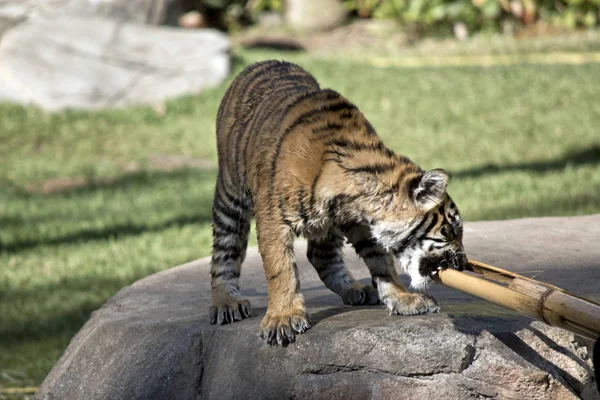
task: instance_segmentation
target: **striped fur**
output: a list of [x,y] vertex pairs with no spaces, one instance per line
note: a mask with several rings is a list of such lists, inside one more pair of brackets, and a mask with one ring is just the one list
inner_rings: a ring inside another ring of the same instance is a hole
[[[462,223],[456,207],[446,192],[448,177],[443,170],[423,171],[406,157],[396,155],[381,142],[374,129],[357,107],[333,90],[322,89],[311,75],[296,65],[277,61],[266,61],[249,66],[232,82],[221,103],[217,118],[217,136],[219,167],[213,210],[213,250],[211,267],[213,302],[210,312],[211,323],[223,324],[251,316],[250,304],[240,296],[239,284],[240,268],[245,256],[251,216],[255,215],[259,250],[263,260],[269,295],[268,309],[261,325],[262,335],[271,344],[286,344],[310,327],[298,279],[293,249],[294,237],[301,235],[308,239],[308,258],[327,287],[338,294],[346,304],[384,304],[391,314],[419,314],[438,311],[436,300],[423,293],[409,293],[399,280],[395,265],[396,259],[411,277],[413,286],[418,289],[426,288],[438,268],[460,268],[466,260],[462,244]],[[345,240],[352,244],[371,272],[373,286],[365,285],[355,280],[344,265],[342,250]]]

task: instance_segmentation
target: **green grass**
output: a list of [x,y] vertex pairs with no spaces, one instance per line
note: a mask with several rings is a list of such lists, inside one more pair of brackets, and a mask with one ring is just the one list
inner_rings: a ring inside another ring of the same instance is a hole
[[[0,387],[38,385],[91,313],[122,287],[151,273],[210,254],[210,206],[216,170],[214,118],[226,85],[200,95],[167,102],[165,115],[145,107],[94,113],[69,111],[50,115],[31,108],[0,104],[0,351]],[[236,73],[248,62],[275,57],[296,61],[314,73],[324,86],[336,89],[358,105],[391,148],[427,168],[443,167],[452,173],[450,191],[467,221],[550,215],[572,215],[600,212],[600,101],[600,65],[525,65],[490,67],[416,68],[377,68],[364,64],[316,59],[304,54],[284,55],[257,51],[240,53],[235,66]],[[207,161],[208,167],[160,170],[153,161],[157,154],[187,157]],[[86,178],[89,185],[50,193],[35,192],[45,181],[58,178]]]

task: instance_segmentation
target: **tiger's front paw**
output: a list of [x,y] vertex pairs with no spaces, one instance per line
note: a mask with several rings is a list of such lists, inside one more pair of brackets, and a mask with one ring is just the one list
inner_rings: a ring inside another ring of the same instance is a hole
[[251,306],[249,301],[244,299],[238,299],[230,295],[225,295],[213,300],[213,304],[210,308],[209,313],[210,323],[221,325],[238,321],[251,316]]
[[384,303],[386,306],[390,315],[415,315],[433,313],[439,312],[440,308],[434,297],[424,293],[400,293],[393,296],[389,296],[384,299]]
[[286,346],[295,341],[295,335],[302,333],[311,328],[305,310],[294,310],[289,312],[279,313],[272,313],[268,311],[261,323],[261,336],[268,344]]
[[341,296],[344,304],[351,305],[374,305],[379,304],[379,297],[378,293],[376,289],[369,285],[366,285],[361,287],[351,287]]

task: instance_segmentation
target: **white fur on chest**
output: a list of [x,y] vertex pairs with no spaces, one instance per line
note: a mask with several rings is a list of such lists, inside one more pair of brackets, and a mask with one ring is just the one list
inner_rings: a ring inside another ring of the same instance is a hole
[[400,243],[401,243],[407,233],[408,223],[401,221],[397,222],[377,222],[370,227],[373,238],[387,251],[389,251]]

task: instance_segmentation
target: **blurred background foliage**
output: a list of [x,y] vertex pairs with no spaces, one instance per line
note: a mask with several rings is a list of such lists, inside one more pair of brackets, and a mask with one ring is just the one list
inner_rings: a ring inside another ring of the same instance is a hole
[[[363,19],[394,20],[406,30],[423,35],[434,33],[450,33],[457,24],[463,24],[470,31],[513,32],[522,27],[534,24],[541,24],[559,29],[576,29],[597,27],[600,21],[600,0],[343,0],[343,4],[352,15]],[[286,5],[284,0],[200,0],[202,6],[221,11],[225,16],[226,26],[230,29],[236,30],[255,21],[261,12],[268,11],[282,13]]]

